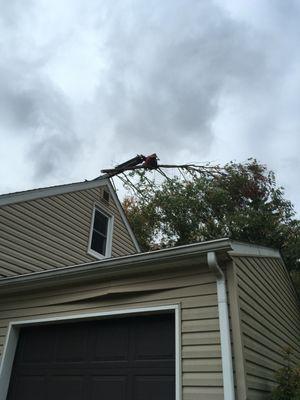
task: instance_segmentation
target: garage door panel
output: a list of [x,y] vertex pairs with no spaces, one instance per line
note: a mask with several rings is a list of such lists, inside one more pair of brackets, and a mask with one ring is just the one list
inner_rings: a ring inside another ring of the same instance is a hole
[[134,392],[133,400],[175,400],[175,381],[173,376],[139,376],[135,377]]
[[54,348],[55,342],[53,342],[53,329],[48,329],[45,327],[39,327],[35,329],[33,328],[28,328],[20,335],[19,348],[22,350],[17,352],[17,361],[24,363],[41,363],[45,362],[49,363],[53,359],[54,353]]
[[21,376],[16,379],[16,385],[13,387],[11,399],[16,400],[22,399],[23,400],[30,400],[34,399],[45,400],[46,392],[45,377],[39,376]]
[[84,361],[86,352],[87,346],[88,335],[87,328],[81,324],[68,324],[62,329],[59,327],[56,328],[55,337],[55,363],[64,362],[75,362]]
[[136,328],[134,331],[134,358],[136,361],[145,360],[159,360],[166,359],[172,360],[174,357],[175,339],[174,335],[170,335],[170,329],[173,333],[175,328],[174,323],[174,319],[170,316],[166,317],[162,316],[159,317],[153,316],[140,320],[136,320]]
[[127,361],[129,357],[129,329],[128,322],[124,319],[112,320],[114,319],[109,319],[102,323],[98,321],[94,324],[95,329],[93,329],[92,338],[93,342],[92,349],[92,361]]
[[72,376],[66,375],[64,376],[53,376],[48,379],[47,384],[47,394],[49,399],[58,400],[64,400],[68,399],[77,400],[84,400],[84,379],[82,379],[82,376]]
[[92,382],[91,387],[92,387],[91,394],[91,400],[97,400],[101,399],[106,400],[125,400],[128,398],[126,397],[128,382],[128,376],[117,376],[119,377],[111,376],[98,376],[92,378]]
[[158,375],[165,375],[163,376],[170,375],[175,375],[175,367],[172,366],[174,365],[169,365],[164,367],[161,363],[157,362],[154,366],[148,365],[143,365],[143,367],[139,367],[137,364],[135,367],[130,369],[134,375],[138,375],[151,376],[155,373]]

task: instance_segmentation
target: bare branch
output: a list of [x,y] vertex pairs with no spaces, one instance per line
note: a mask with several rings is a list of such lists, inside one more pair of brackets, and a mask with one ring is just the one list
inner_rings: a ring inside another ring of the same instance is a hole
[[103,173],[111,174],[113,176],[127,171],[144,170],[152,170],[164,168],[165,169],[175,168],[179,169],[179,168],[192,170],[196,172],[202,173],[206,172],[207,173],[213,172],[216,173],[220,173],[224,172],[224,168],[222,168],[219,166],[204,165],[190,164],[181,164],[177,165],[169,164],[161,164],[159,165],[155,168],[149,168],[148,166],[141,164],[143,165],[138,165],[119,169],[117,168],[111,169],[107,169],[100,171]]

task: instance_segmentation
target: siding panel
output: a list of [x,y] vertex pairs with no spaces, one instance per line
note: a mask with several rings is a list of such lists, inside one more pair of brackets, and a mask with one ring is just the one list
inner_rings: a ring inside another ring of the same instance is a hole
[[[65,266],[84,263],[97,260],[87,253],[93,207],[96,202],[101,206],[101,194],[104,188],[90,189],[7,205],[0,208],[0,275],[5,277]],[[118,210],[111,197],[109,204],[105,203],[104,208],[108,209],[110,213],[114,215],[114,224],[112,246],[112,257],[135,253],[136,249]]]
[[300,313],[299,302],[287,272],[281,260],[277,258],[249,257],[235,257],[234,261],[237,268],[238,285],[241,313],[241,327],[243,336],[248,394],[247,399],[252,400],[265,399],[275,385],[275,372],[285,364],[283,356],[283,348],[290,347],[293,351],[293,359],[295,363],[300,361],[300,349],[299,345],[300,331]]
[[[183,400],[215,399],[223,399],[223,397],[220,339],[218,317],[216,313],[217,305],[215,277],[207,270],[199,274],[199,266],[178,271],[163,273],[151,273],[141,276],[128,277],[124,279],[107,280],[56,289],[41,293],[28,293],[28,296],[20,295],[5,299],[5,303],[0,300],[0,347],[2,348],[7,330],[8,322],[13,321],[71,315],[132,308],[158,306],[170,304],[180,304],[181,314],[183,390]],[[103,289],[109,287],[114,288],[115,293],[107,296]],[[124,290],[123,295],[120,290]]]

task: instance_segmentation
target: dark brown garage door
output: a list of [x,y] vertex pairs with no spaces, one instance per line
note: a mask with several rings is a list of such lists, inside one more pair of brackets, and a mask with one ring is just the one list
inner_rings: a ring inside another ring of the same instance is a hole
[[164,314],[121,318],[43,326],[22,328],[15,357],[9,391],[8,400],[175,400],[175,337],[174,314]]

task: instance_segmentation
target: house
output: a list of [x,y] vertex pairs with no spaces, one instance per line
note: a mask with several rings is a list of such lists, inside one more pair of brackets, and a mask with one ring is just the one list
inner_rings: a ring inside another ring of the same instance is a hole
[[0,370],[0,400],[96,400],[224,400],[265,399],[274,385],[274,372],[283,365],[282,348],[287,346],[291,347],[293,362],[299,360],[300,313],[299,300],[278,251],[268,248],[222,239],[145,253],[141,253],[115,192],[107,177],[95,180],[4,195],[0,196],[0,340],[2,358]]

